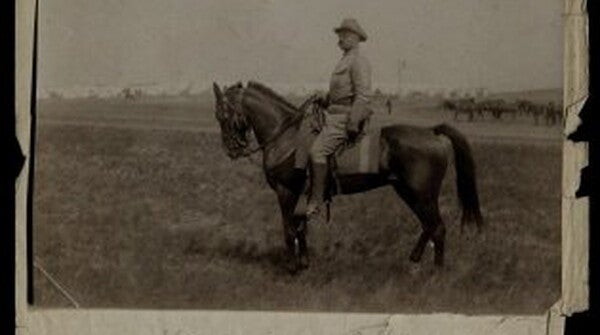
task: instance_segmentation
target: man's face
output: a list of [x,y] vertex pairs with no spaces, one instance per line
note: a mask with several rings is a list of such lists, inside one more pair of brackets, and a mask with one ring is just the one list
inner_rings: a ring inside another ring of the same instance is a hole
[[350,31],[344,30],[342,30],[338,32],[338,45],[343,51],[347,51],[350,50],[356,46],[360,42],[360,38],[359,37],[356,33]]

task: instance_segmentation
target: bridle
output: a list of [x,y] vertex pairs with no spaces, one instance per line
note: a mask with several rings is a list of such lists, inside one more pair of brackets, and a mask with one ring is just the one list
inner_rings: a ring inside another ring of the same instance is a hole
[[[312,105],[314,113],[319,107],[315,103],[316,99],[316,95],[313,95],[304,102],[299,109],[299,113],[293,117],[288,119],[267,139],[262,144],[258,144],[252,148],[248,147],[244,148],[237,153],[235,158],[247,157],[265,149],[276,141],[290,128],[303,121],[310,113],[306,113],[305,110],[307,106]],[[243,105],[244,96],[246,88],[240,86],[232,104],[226,97],[223,101],[236,115],[243,115],[245,119],[246,117],[245,111]]]

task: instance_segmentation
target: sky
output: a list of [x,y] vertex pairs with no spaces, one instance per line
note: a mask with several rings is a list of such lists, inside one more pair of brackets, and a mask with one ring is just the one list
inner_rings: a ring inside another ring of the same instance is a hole
[[[206,87],[215,81],[226,85],[241,80],[258,80],[274,87],[292,90],[326,86],[331,72],[341,55],[333,29],[346,17],[355,17],[370,37],[360,47],[372,64],[374,85],[389,90],[420,88],[446,89],[483,87],[491,91],[509,91],[562,87],[562,0],[306,0],[300,1],[260,0],[46,0],[40,2],[39,63],[39,82],[42,89],[163,85],[171,83],[191,83]],[[399,75],[399,65],[403,60],[406,65]]]

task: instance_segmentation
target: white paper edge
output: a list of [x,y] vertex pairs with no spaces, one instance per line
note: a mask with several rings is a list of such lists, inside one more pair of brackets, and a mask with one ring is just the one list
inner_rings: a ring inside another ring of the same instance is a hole
[[[393,314],[311,313],[201,311],[173,311],[101,309],[37,309],[28,305],[26,299],[26,217],[27,181],[29,168],[30,120],[29,114],[31,90],[32,53],[34,0],[16,1],[16,63],[16,127],[18,139],[27,159],[16,184],[16,314],[17,334],[158,334],[163,335],[210,334],[449,334],[563,334],[565,316],[588,308],[588,229],[587,225],[588,199],[575,199],[574,193],[578,186],[579,170],[587,164],[587,145],[564,141],[562,221],[562,298],[544,314],[537,316],[504,315],[490,316],[472,316],[453,314]],[[565,0],[564,102],[567,112],[564,137],[578,125],[577,115],[587,96],[587,17],[584,0]]]

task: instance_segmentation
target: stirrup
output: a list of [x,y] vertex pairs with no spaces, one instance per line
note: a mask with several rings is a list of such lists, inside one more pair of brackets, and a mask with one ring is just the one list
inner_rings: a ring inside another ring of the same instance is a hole
[[315,222],[320,223],[329,223],[331,215],[330,214],[330,209],[329,202],[324,202],[312,208],[307,207],[306,211],[306,215],[307,223]]
[[324,204],[325,203],[315,204],[308,203],[306,209],[306,215],[308,216],[320,213],[322,211],[322,207]]
[[315,213],[308,215],[307,213],[307,221],[306,221],[308,225],[323,225],[327,223],[327,220],[324,218],[322,213],[320,212],[313,212]]

